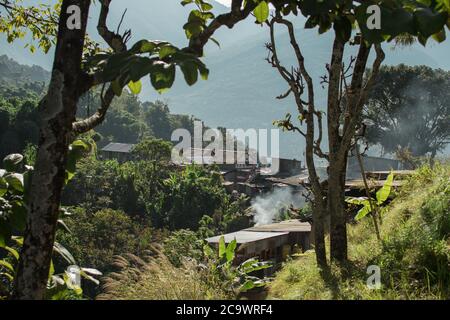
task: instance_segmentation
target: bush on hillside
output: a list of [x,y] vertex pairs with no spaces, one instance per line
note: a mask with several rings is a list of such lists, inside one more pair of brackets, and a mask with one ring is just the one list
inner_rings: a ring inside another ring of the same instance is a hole
[[75,208],[68,210],[73,214],[64,221],[71,232],[58,232],[57,239],[72,253],[76,260],[81,265],[86,265],[97,269],[104,273],[110,271],[114,255],[129,253],[140,254],[149,247],[152,240],[153,234],[152,229],[140,221],[134,220],[123,212],[110,209],[106,209],[98,211],[92,214],[81,208]]

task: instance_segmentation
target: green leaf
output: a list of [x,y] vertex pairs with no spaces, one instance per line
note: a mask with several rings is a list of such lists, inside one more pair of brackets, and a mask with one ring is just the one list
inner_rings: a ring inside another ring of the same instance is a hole
[[162,93],[171,88],[175,80],[175,66],[172,64],[168,64],[162,61],[159,61],[154,64],[154,69],[150,76],[151,82],[153,87],[160,93]]
[[5,169],[10,172],[16,171],[20,163],[22,162],[24,157],[20,154],[10,154],[4,158],[3,163]]
[[27,210],[23,204],[24,203],[22,203],[18,201],[14,201],[12,204],[12,213],[10,217],[10,223],[11,227],[21,232],[25,231],[26,224]]
[[337,17],[333,26],[337,36],[341,41],[345,43],[348,42],[351,36],[352,32],[352,25],[350,21],[345,16],[343,17]]
[[180,3],[184,6],[193,2],[195,0],[184,0]]
[[8,185],[6,181],[3,177],[0,177],[0,197],[4,196],[6,193],[8,189]]
[[2,248],[4,248],[7,251],[18,261],[19,259],[19,253],[13,248],[6,246]]
[[56,252],[69,263],[73,265],[76,265],[75,259],[74,258],[70,252],[63,246],[60,243],[56,242],[55,241],[53,248],[55,252]]
[[158,45],[159,44],[152,41],[146,40],[141,40],[134,44],[133,46],[130,51],[130,52],[135,53],[153,53],[153,52],[157,47]]
[[4,260],[0,260],[0,266],[2,266],[11,271],[12,272],[14,272],[14,267],[8,262]]
[[237,242],[235,238],[234,240],[230,242],[226,248],[226,258],[228,262],[232,262],[235,256],[235,251],[237,246]]
[[438,13],[434,12],[429,8],[420,8],[414,11],[414,15],[416,24],[420,32],[423,37],[427,38],[441,31],[445,25],[447,21],[448,15],[443,13]]
[[24,191],[24,182],[23,175],[18,173],[10,173],[4,178],[5,180],[8,184],[11,187],[15,190],[21,193]]
[[224,236],[221,236],[219,240],[219,258],[223,257],[226,253],[226,247],[225,240]]
[[178,50],[174,46],[170,45],[165,45],[160,48],[159,55],[160,59],[163,59],[177,52]]
[[369,202],[367,197],[347,197],[344,201],[350,204],[357,205],[364,205]]
[[190,22],[186,23],[183,27],[187,38],[190,39],[194,36],[198,35],[199,34],[203,31],[203,24],[199,21],[193,21],[195,22]]
[[438,33],[434,34],[432,37],[436,42],[441,43],[445,41],[446,39],[446,33],[445,29],[443,29]]
[[206,2],[201,2],[200,5],[202,10],[205,11],[209,11],[213,9],[213,6],[210,4]]
[[8,223],[2,219],[0,221],[0,248],[4,248],[6,245],[11,236],[11,229]]
[[221,48],[221,46],[219,42],[219,41],[212,37],[211,36],[210,41],[211,41],[215,44],[220,48]]
[[64,221],[65,220],[59,219],[58,218],[57,223],[62,226],[63,229],[69,233],[72,233],[70,229]]
[[8,279],[11,283],[14,279],[13,275],[10,274],[5,272],[1,272],[3,273],[0,273],[0,276],[6,276],[4,277],[8,278]]
[[267,2],[262,0],[254,10],[253,13],[255,15],[257,22],[262,24],[263,23],[268,19],[269,15],[269,7]]
[[90,151],[91,147],[88,144],[81,140],[76,140],[69,146],[69,150],[67,159],[66,170],[66,179],[65,183],[67,184],[73,177],[75,173],[76,169],[76,164],[86,153]]
[[[150,59],[146,57],[135,57],[131,63],[130,64],[128,72],[128,77],[130,81],[137,82],[143,77],[149,74],[153,69],[153,60]],[[118,84],[121,84],[120,80]]]
[[364,207],[360,209],[355,217],[356,222],[357,221],[365,217],[365,216],[371,212],[370,203],[367,203]]
[[198,69],[200,73],[202,80],[208,80],[209,74],[209,70],[202,62],[198,63]]
[[238,291],[245,292],[254,288],[255,288],[255,285],[253,281],[251,280],[246,280],[241,286]]
[[81,270],[88,274],[95,276],[102,276],[103,274],[103,273],[96,269],[92,268],[81,268]]
[[53,277],[53,276],[55,272],[55,270],[53,260],[51,260],[50,263],[49,274],[49,278]]
[[251,258],[242,263],[239,267],[239,270],[245,274],[248,274],[252,272],[261,270],[269,268],[272,266],[269,262],[261,262],[254,258]]
[[214,253],[213,249],[207,244],[206,243],[203,247],[203,251],[205,256],[208,257],[213,257]]
[[134,59],[136,61],[136,56],[129,52],[122,52],[124,53],[115,54],[110,57],[107,61],[102,70],[102,77],[105,82],[111,81],[110,82],[115,80],[119,77],[123,75],[129,68]]
[[382,10],[382,16],[381,18],[383,22],[382,25],[383,33],[389,35],[391,39],[392,39],[401,34],[407,33],[408,34],[415,34],[416,32],[414,25],[414,15],[410,12],[402,8],[398,8],[393,11]]
[[188,85],[191,86],[197,82],[198,78],[198,70],[196,64],[192,62],[187,62],[182,64],[181,63],[180,67],[183,73],[184,77],[185,80]]
[[318,24],[318,20],[316,16],[312,16],[310,17],[309,17],[305,23],[305,29],[311,29],[315,28]]
[[135,81],[137,82],[130,81],[128,84],[128,86],[132,93],[136,95],[140,93],[142,89],[142,86],[141,81]]
[[378,205],[380,205],[384,203],[388,198],[391,192],[394,179],[394,174],[392,171],[388,176],[382,188],[379,189],[376,194],[377,204]]

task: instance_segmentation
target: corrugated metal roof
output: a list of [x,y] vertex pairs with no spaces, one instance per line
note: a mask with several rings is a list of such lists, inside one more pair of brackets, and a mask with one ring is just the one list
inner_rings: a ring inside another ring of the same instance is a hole
[[260,232],[311,232],[311,224],[307,222],[301,222],[300,220],[292,219],[293,220],[288,220],[277,223],[270,224],[251,227],[252,228],[244,229],[253,232],[257,231]]
[[[288,232],[259,232],[244,230],[226,234],[223,235],[224,237],[225,243],[229,243],[235,239],[238,244],[242,244],[254,242],[262,240],[267,239],[288,235]],[[204,239],[210,243],[218,243],[222,235]]]
[[267,180],[276,183],[282,183],[291,186],[300,186],[308,180],[308,175],[302,174],[298,175],[294,175],[294,176],[280,178],[276,177],[269,177],[265,179]]
[[131,152],[135,145],[134,144],[116,143],[109,143],[108,145],[101,149],[101,151],[110,152],[129,153]]

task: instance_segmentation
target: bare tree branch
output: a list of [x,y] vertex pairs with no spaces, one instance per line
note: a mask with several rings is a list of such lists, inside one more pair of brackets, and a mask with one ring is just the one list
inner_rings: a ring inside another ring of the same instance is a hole
[[[101,9],[98,22],[97,29],[100,35],[115,53],[120,53],[126,51],[127,49],[126,41],[128,40],[131,33],[128,29],[122,37],[119,33],[120,27],[123,21],[126,11],[126,9],[122,15],[120,22],[117,28],[117,32],[114,32],[108,29],[107,24],[107,19],[109,12],[109,7],[112,0],[100,0],[101,5]],[[93,129],[93,128],[102,123],[113,100],[115,95],[111,84],[109,86],[104,95],[103,96],[104,86],[103,87],[101,95],[101,104],[95,114],[88,118],[74,122],[72,125],[73,134],[81,134]],[[98,84],[103,83],[98,74],[89,75],[89,81],[83,85],[88,89],[86,91]]]
[[109,7],[112,0],[100,0],[101,8],[97,28],[98,33],[113,50],[118,53],[123,52],[127,50],[126,44],[123,37],[119,34],[112,31],[108,29],[107,24],[107,19],[109,12]]
[[233,0],[231,6],[231,11],[228,13],[219,15],[211,21],[209,25],[198,35],[190,39],[190,42],[187,51],[191,52],[199,56],[203,56],[203,49],[206,44],[216,31],[224,25],[231,29],[237,23],[247,18],[258,4],[252,1],[247,1],[245,6],[246,7],[242,8],[243,0]]
[[[362,87],[356,84],[352,84],[353,94],[359,93],[355,96],[351,98],[355,101],[353,105],[350,105],[351,109],[349,111],[350,116],[346,122],[343,132],[341,148],[347,150],[355,133],[357,124],[360,119],[361,114],[369,92],[371,89],[379,73],[381,65],[385,58],[385,54],[380,44],[375,45],[376,57],[373,63],[371,73],[365,85]],[[360,70],[356,71],[357,65],[355,65],[355,73],[358,73],[357,77],[361,84],[363,75],[360,75],[361,71]],[[363,52],[362,55],[368,58],[369,52]],[[366,49],[360,49],[363,51]],[[363,68],[365,69],[365,63]],[[362,71],[363,74],[365,70]]]

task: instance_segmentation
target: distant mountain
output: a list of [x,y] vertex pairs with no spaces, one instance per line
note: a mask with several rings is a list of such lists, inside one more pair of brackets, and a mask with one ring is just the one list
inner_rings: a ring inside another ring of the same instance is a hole
[[[168,100],[171,110],[176,113],[191,114],[203,120],[210,125],[232,128],[273,128],[272,120],[283,118],[286,113],[296,111],[292,100],[276,100],[275,97],[286,91],[286,85],[280,78],[277,72],[264,61],[267,55],[263,44],[268,41],[268,32],[266,28],[254,24],[251,18],[237,25],[232,31],[225,28],[220,30],[215,37],[221,44],[220,50],[213,44],[208,44],[205,60],[211,71],[210,79],[189,88],[179,76],[173,89],[161,96],[156,94],[150,87],[148,81],[144,81],[144,88],[141,98],[147,100],[163,99]],[[134,0],[125,2],[121,1],[113,1],[108,23],[113,27],[117,26],[125,7],[128,9],[121,28],[131,28],[133,32],[131,43],[143,38],[168,40],[181,47],[187,43],[182,26],[186,21],[191,7],[182,7],[179,0]],[[324,106],[326,96],[320,85],[320,76],[325,73],[325,65],[329,60],[331,45],[331,31],[319,37],[316,30],[305,30],[303,18],[295,18],[296,34],[304,52],[308,67],[317,85],[316,98],[318,104]],[[391,65],[402,63],[413,65],[424,64],[432,67],[450,70],[450,62],[448,58],[450,40],[440,45],[431,44],[425,49],[418,44],[409,48],[392,50],[386,46],[387,59],[385,63]],[[5,53],[23,63],[34,63],[50,68],[53,56],[39,54],[31,55],[19,43],[12,45],[1,45],[0,54]],[[296,134],[283,133],[281,140],[282,156],[293,158],[303,158],[303,140]],[[293,62],[286,32],[280,32],[278,39],[280,56],[288,67]],[[213,0],[216,14],[230,10]],[[92,19],[89,24],[90,33],[99,41],[95,31],[96,20]],[[98,2],[91,12],[91,17],[98,17]],[[355,51],[351,48],[347,53],[348,58]]]
[[[129,43],[133,43],[141,39],[166,40],[171,42],[179,46],[183,46],[187,44],[187,40],[182,27],[187,21],[190,10],[194,8],[192,5],[184,7],[180,4],[182,0],[147,0],[117,1],[112,1],[108,18],[108,26],[115,30],[118,25],[125,10],[127,9],[121,29],[122,33],[125,29],[132,29],[132,37]],[[46,55],[39,52],[32,54],[25,48],[26,40],[18,40],[12,45],[7,43],[5,37],[0,37],[0,54],[5,54],[24,64],[38,64],[50,70],[53,59],[53,49]],[[219,32],[221,45],[226,46],[231,43],[236,39],[246,37],[255,31],[254,24],[249,21],[242,24],[247,27],[240,29],[239,33],[232,34],[228,32]],[[101,43],[104,41],[99,37],[96,29],[99,10],[100,6],[98,2],[93,2],[90,12],[90,18],[88,24],[88,31],[92,38]],[[229,9],[223,5],[215,1],[210,1],[214,6],[214,14],[225,13]],[[28,0],[24,2],[27,5],[53,4],[57,0]],[[217,49],[215,45],[209,45],[209,50],[216,51]]]
[[[180,79],[176,84],[173,89],[163,96],[168,99],[173,111],[179,113],[192,113],[212,125],[222,125],[228,128],[272,128],[273,120],[283,118],[287,112],[295,113],[295,105],[291,98],[279,101],[275,97],[287,91],[287,86],[276,71],[264,59],[268,56],[263,44],[268,41],[267,29],[263,29],[259,34],[237,42],[234,46],[229,46],[206,57],[206,62],[211,71],[210,79],[189,88]],[[304,52],[308,69],[316,83],[316,100],[318,105],[324,107],[326,102],[326,92],[321,88],[320,77],[326,73],[325,64],[329,62],[331,47],[331,33],[326,34],[319,37],[316,31],[302,29],[304,22],[298,19],[296,34]],[[450,61],[444,57],[450,50],[450,42],[441,45],[433,44],[425,50],[419,45],[408,48],[392,50],[388,45],[385,49],[387,56],[385,64],[395,65],[401,63],[413,65],[424,64],[437,68],[450,69]],[[304,140],[296,134],[283,133],[281,139],[282,155],[291,158],[303,159]],[[286,66],[293,64],[293,54],[290,47],[287,34],[283,33],[278,38],[279,56]],[[355,55],[354,49],[349,48],[346,56]],[[148,98],[157,96],[154,94]]]
[[48,82],[50,78],[50,73],[41,67],[36,65],[29,66],[20,64],[14,60],[5,55],[0,55],[0,81],[16,81],[39,82]]

